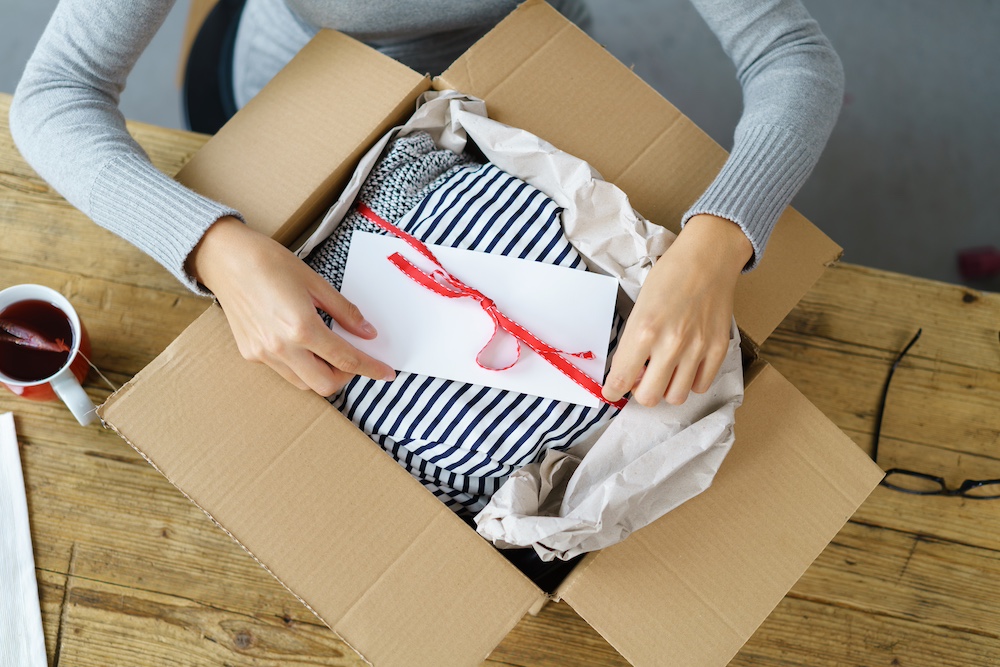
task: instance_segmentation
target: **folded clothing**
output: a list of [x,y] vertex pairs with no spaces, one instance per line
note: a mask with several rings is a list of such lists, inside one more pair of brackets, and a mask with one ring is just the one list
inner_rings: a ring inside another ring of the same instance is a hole
[[[400,371],[392,383],[357,376],[330,402],[452,509],[466,519],[479,512],[512,472],[537,460],[546,449],[565,449],[604,425],[618,413],[612,406],[589,407],[503,390]],[[583,261],[563,234],[559,207],[540,191],[490,164],[479,164],[464,155],[437,148],[428,134],[420,132],[395,139],[375,166],[357,197],[384,219],[426,243],[503,254],[586,271]],[[351,237],[355,230],[385,233],[352,209],[334,233],[313,251],[306,262],[339,290],[341,284]],[[623,324],[616,315],[609,343],[609,359]]]

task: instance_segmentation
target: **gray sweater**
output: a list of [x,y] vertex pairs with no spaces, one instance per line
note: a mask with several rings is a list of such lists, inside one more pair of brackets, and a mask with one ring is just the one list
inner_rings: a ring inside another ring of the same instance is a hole
[[[196,194],[159,172],[127,131],[117,104],[128,74],[173,5],[174,0],[61,0],[25,69],[10,110],[10,127],[16,144],[32,167],[68,200],[98,223],[142,249],[195,291],[199,286],[184,270],[185,260],[209,227],[222,216],[240,214],[229,207]],[[681,224],[697,213],[709,213],[737,222],[751,240],[755,253],[749,269],[760,261],[773,226],[815,165],[839,113],[843,90],[842,66],[832,47],[798,0],[691,0],[734,62],[743,91],[744,108],[729,159],[710,187],[685,214]],[[516,5],[512,0],[249,0],[237,37],[234,77],[238,104],[245,103],[320,28],[335,28],[360,39],[414,68],[437,74]],[[588,16],[580,0],[554,2],[569,18],[585,24]]]

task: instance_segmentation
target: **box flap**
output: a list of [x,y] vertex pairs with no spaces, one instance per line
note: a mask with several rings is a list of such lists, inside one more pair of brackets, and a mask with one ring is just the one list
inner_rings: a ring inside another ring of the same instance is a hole
[[[726,152],[666,100],[564,17],[540,0],[527,1],[461,57],[433,83],[436,89],[451,88],[486,99],[490,116],[502,122],[531,131],[565,151],[587,160],[607,179],[626,191],[636,209],[649,219],[677,231],[681,215],[702,194],[725,162]],[[839,258],[841,249],[801,215],[789,209],[778,223],[762,264],[753,272],[743,277],[737,294],[736,317],[739,325],[756,343],[760,345],[819,277],[827,264]]]
[[401,118],[411,115],[417,96],[431,87],[428,79],[346,35],[332,31],[320,31],[278,75],[191,158],[175,178],[195,191],[238,209],[252,227],[288,244],[332,203],[363,152]]
[[221,309],[213,306],[146,368],[99,409],[103,419],[339,635],[371,662],[379,666],[440,667],[442,647],[447,647],[449,665],[479,665],[543,593],[320,396],[296,389],[269,369],[241,358]]
[[763,365],[748,387],[744,404],[737,412],[737,440],[710,489],[614,547],[601,551],[576,570],[560,595],[635,666],[680,665],[687,667],[714,667],[727,664],[876,486],[884,473],[846,436],[771,366]]

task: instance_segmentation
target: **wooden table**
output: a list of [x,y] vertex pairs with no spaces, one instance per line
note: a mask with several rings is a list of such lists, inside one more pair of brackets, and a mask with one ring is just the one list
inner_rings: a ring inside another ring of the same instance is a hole
[[[52,664],[84,667],[184,665],[364,665],[360,659],[118,437],[98,425],[80,428],[61,404],[34,404],[0,391],[0,412],[13,411],[20,436],[48,654]],[[1000,478],[1000,296],[847,264],[831,268],[768,341],[763,351],[773,364],[860,445],[870,451],[879,392],[892,358],[919,326],[924,335],[897,372],[884,426],[882,466],[899,465],[943,475],[953,484],[968,478]],[[734,659],[732,665],[950,667],[1000,665],[1000,502],[909,496],[879,487]],[[58,289],[74,303],[93,338],[93,359],[114,384],[122,384],[150,361],[209,304],[185,291],[164,269],[72,208],[21,160],[5,127],[10,96],[0,98],[0,287],[34,281]],[[538,617],[526,617],[488,659],[487,665],[584,667],[628,664],[565,604],[549,604]],[[160,169],[172,174],[206,141],[204,136],[133,123],[129,127]],[[86,387],[94,401],[103,401],[111,391],[92,373]]]

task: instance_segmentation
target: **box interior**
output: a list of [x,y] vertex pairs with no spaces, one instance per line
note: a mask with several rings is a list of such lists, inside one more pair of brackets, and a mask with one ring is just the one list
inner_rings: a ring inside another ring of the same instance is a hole
[[[220,308],[214,305],[163,353],[101,408],[102,418],[359,653],[375,665],[435,665],[478,665],[526,612],[544,602],[546,596],[325,401],[292,387],[268,369],[241,359]],[[180,182],[240,209],[251,226],[289,244],[332,202],[368,145],[412,113],[417,95],[431,87],[454,87],[485,99],[492,117],[531,131],[586,160],[627,192],[636,208],[651,220],[671,225],[710,181],[726,154],[678,111],[549,6],[529,0],[433,82],[342,34],[324,30],[179,173]],[[747,393],[738,415],[739,438],[711,489],[615,547],[587,556],[558,592],[635,665],[671,664],[721,665],[730,659],[878,482],[882,472],[755,352],[840,249],[791,209],[781,218],[761,267],[740,280],[736,318],[746,333]]]

